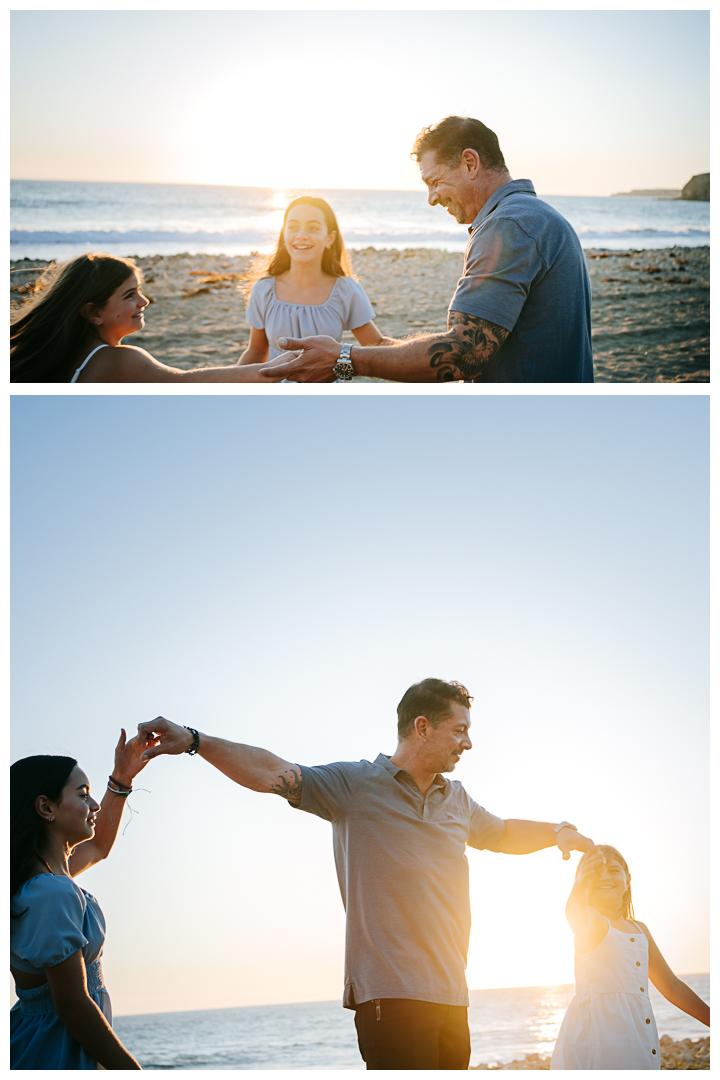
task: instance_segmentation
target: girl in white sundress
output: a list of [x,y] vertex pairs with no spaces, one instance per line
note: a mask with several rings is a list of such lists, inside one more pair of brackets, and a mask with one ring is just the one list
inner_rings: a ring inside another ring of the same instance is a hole
[[302,196],[288,205],[276,250],[269,262],[266,274],[253,285],[247,310],[247,321],[251,329],[250,343],[238,361],[240,365],[261,363],[274,359],[283,352],[278,343],[280,337],[298,338],[325,335],[340,341],[343,330],[350,330],[360,345],[382,345],[391,343],[379,331],[373,322],[374,312],[362,286],[352,277],[350,263],[334,213],[326,201],[318,197]]
[[630,874],[624,858],[614,847],[600,844],[583,855],[577,867],[576,880],[566,906],[566,916],[574,934],[576,991],[562,1024],[551,1062],[551,1069],[600,1070],[661,1069],[659,1038],[649,998],[649,981],[673,1005],[709,1026],[710,1007],[671,971],[645,925],[634,920]]

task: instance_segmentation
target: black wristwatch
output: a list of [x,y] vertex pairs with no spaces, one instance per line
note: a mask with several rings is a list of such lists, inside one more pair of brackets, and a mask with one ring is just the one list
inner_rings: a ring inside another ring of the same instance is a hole
[[355,373],[350,357],[352,345],[348,343],[344,343],[341,347],[340,355],[337,362],[332,369],[337,378],[341,381],[351,381]]

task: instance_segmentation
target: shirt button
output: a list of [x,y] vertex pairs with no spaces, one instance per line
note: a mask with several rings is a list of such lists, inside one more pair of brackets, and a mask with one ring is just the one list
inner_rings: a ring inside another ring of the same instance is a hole
[[645,1024],[650,1024],[651,1022],[649,1018],[647,1018],[645,1022],[647,1023]]
[[640,990],[642,992],[644,992],[644,988],[641,987]]
[[657,1054],[656,1053],[656,1051],[654,1048],[652,1051],[653,1055]]
[[636,966],[641,966],[640,962],[636,962]]
[[631,942],[634,942],[636,938],[632,937],[630,939]]

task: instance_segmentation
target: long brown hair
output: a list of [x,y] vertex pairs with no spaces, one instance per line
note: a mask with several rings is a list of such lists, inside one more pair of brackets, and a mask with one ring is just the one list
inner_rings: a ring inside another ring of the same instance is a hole
[[[621,917],[634,921],[635,919],[632,898],[629,868],[626,861],[619,851],[615,847],[608,845],[596,845],[592,850],[593,852],[598,851],[602,852],[606,857],[613,856],[618,860],[628,877],[628,883],[627,888],[623,896],[623,901],[624,909]],[[576,870],[576,878],[580,870],[586,857],[589,852],[586,852],[579,861]]]
[[102,308],[118,288],[134,273],[141,285],[142,272],[133,260],[104,254],[86,253],[58,266],[51,266],[36,287],[37,298],[24,305],[11,319],[11,382],[68,382],[70,367],[81,348],[89,328],[80,311],[87,302]]
[[327,202],[320,197],[302,196],[292,201],[286,210],[276,250],[269,262],[266,275],[276,277],[290,268],[291,259],[284,240],[284,232],[290,210],[299,205],[308,205],[320,210],[323,214],[329,233],[335,232],[335,242],[323,252],[322,270],[333,277],[350,276],[352,272],[350,260],[345,248],[334,212]]

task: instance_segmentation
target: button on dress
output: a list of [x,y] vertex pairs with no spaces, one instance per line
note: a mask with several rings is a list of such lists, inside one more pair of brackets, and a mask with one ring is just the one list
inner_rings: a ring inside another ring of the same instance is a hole
[[[13,911],[26,913],[11,919],[10,963],[14,968],[33,974],[44,974],[46,968],[60,964],[81,948],[86,968],[88,992],[110,1024],[112,1020],[110,1000],[103,983],[100,959],[105,941],[105,923],[102,911],[94,897],[64,875],[41,874],[26,881],[13,898]],[[16,986],[18,1000],[10,1012],[10,1049],[11,1069],[28,1070],[83,1070],[100,1068],[97,1061],[78,1042],[57,1016],[48,983],[27,991]]]
[[647,937],[640,932],[630,935],[613,928],[608,921],[608,932],[600,944],[588,953],[575,955],[576,991],[563,1021],[551,1060],[551,1069],[608,1070],[661,1069],[659,1038],[648,994],[649,945]]

